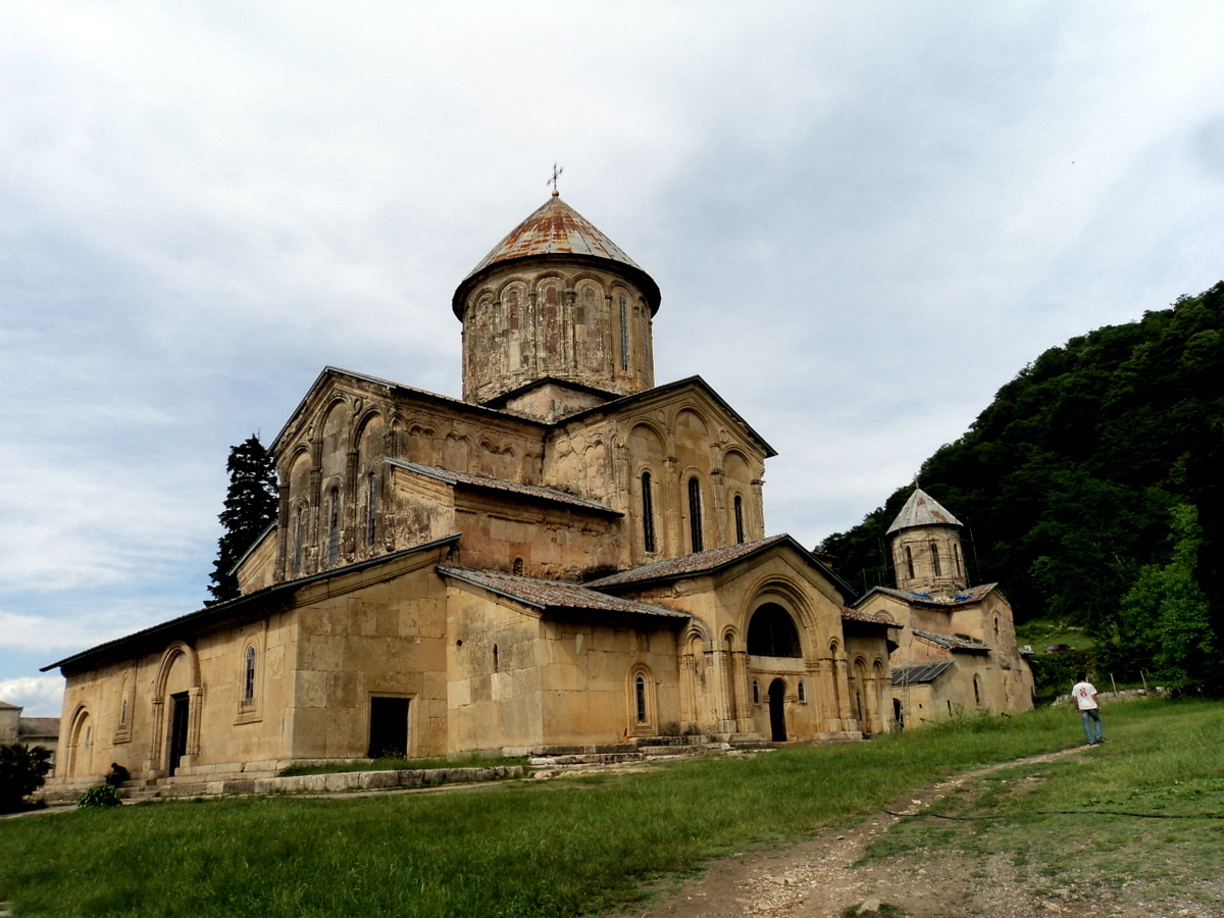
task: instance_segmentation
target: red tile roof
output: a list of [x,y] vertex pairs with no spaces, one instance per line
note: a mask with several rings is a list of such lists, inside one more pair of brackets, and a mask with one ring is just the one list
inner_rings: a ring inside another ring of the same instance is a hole
[[689,619],[689,614],[623,598],[612,596],[572,583],[517,576],[497,571],[487,571],[439,565],[436,570],[442,575],[483,588],[542,610],[561,609],[615,612],[660,618]]
[[524,484],[503,479],[477,475],[398,459],[385,459],[389,465],[449,483],[470,487],[503,492],[594,511],[613,516],[624,515],[604,504],[551,488]]

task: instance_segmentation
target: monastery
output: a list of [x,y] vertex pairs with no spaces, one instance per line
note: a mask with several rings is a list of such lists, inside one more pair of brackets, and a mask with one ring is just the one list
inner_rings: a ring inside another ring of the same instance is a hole
[[[463,400],[332,367],[325,368],[271,445],[280,481],[279,517],[235,569],[242,595],[57,661],[67,681],[56,783],[89,783],[116,761],[148,784],[202,776],[270,774],[291,763],[393,755],[515,754],[632,749],[662,743],[752,744],[856,739],[889,731],[917,703],[933,716],[947,697],[966,709],[966,685],[980,692],[976,707],[1002,710],[1025,703],[1023,680],[997,682],[1015,655],[1009,611],[990,619],[1002,600],[993,590],[965,595],[960,566],[941,575],[952,595],[919,597],[920,576],[859,599],[827,563],[786,534],[766,536],[762,485],[769,444],[699,376],[655,385],[652,328],[661,293],[651,276],[555,193],[460,281],[451,305],[463,328]],[[897,688],[889,652],[903,654],[902,672],[946,651],[951,677]],[[927,522],[905,522],[901,534],[921,532],[951,546],[952,536]],[[969,636],[945,648],[923,636],[951,627]]]

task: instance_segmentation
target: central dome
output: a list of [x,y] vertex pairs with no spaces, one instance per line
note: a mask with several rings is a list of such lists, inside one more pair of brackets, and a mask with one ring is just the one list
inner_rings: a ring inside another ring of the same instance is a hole
[[659,308],[660,293],[653,279],[604,233],[564,201],[554,192],[550,199],[525,219],[493,248],[462,281],[455,292],[452,303],[456,315],[462,320],[465,295],[479,275],[494,266],[526,259],[574,256],[618,263],[628,268],[648,301],[653,315]]
[[651,277],[603,233],[555,194],[500,241],[457,287],[451,306],[463,324],[464,398],[469,402],[550,417],[653,387],[652,320],[661,300],[658,286]]

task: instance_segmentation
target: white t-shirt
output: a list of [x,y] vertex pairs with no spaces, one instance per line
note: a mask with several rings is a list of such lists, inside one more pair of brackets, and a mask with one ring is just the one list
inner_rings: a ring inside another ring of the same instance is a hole
[[1099,708],[1094,699],[1097,692],[1094,686],[1085,681],[1077,683],[1073,688],[1072,695],[1077,703],[1079,710],[1087,710]]

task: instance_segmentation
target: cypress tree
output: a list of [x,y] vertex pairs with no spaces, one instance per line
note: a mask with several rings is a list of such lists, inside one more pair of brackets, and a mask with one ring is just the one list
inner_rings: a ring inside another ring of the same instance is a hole
[[215,562],[209,589],[216,602],[236,598],[239,594],[237,579],[231,572],[241,557],[277,516],[278,494],[276,470],[271,456],[255,434],[231,449],[227,463],[230,479],[223,511],[218,517],[225,531],[219,540],[218,556]]

